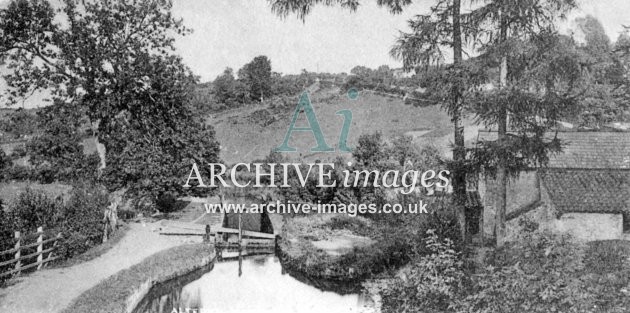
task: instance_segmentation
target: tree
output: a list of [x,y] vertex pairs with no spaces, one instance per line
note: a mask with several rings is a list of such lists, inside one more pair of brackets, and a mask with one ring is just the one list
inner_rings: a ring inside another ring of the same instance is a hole
[[629,27],[626,27],[625,31],[621,33],[614,45],[614,52],[618,62],[617,65],[618,70],[616,84],[614,84],[618,87],[619,93],[618,97],[623,105],[625,112],[625,120],[630,120],[630,105],[628,105],[630,98],[630,42]]
[[[546,131],[554,126],[564,110],[571,105],[575,95],[571,94],[579,71],[572,58],[565,56],[553,56],[554,48],[558,47],[553,23],[577,5],[573,0],[545,0],[527,1],[505,0],[489,0],[470,14],[474,17],[474,37],[488,40],[481,45],[481,50],[499,69],[498,88],[481,95],[473,109],[478,118],[487,125],[497,126],[498,138],[495,142],[483,142],[480,149],[475,150],[477,161],[487,162],[480,167],[492,168],[498,183],[499,194],[495,217],[495,236],[498,246],[502,245],[505,237],[506,199],[506,190],[511,168],[516,173],[532,163],[542,164],[546,162],[548,153],[559,150],[558,140],[549,140],[545,136]],[[555,78],[567,78],[568,85],[567,89],[558,88]]]
[[606,58],[611,51],[611,45],[609,37],[607,35],[603,26],[599,20],[591,15],[575,19],[580,30],[584,35],[586,50],[591,54]]
[[29,161],[32,165],[40,180],[47,183],[57,180],[69,182],[84,181],[93,181],[97,179],[98,155],[85,155],[82,140],[85,135],[78,130],[85,122],[83,113],[67,103],[59,102],[53,105],[45,107],[38,112],[36,126],[39,131],[26,145],[30,157]]
[[[197,135],[186,137],[204,127],[192,118],[188,105],[189,96],[197,79],[175,53],[174,34],[186,35],[189,31],[180,20],[174,18],[170,12],[172,5],[171,1],[153,0],[126,0],[120,1],[98,0],[79,1],[63,0],[58,15],[47,0],[12,0],[6,9],[0,11],[0,58],[12,72],[4,76],[11,90],[10,101],[14,101],[38,89],[47,89],[56,101],[65,103],[74,110],[84,112],[100,142],[106,145],[108,164],[119,164],[120,172],[108,169],[106,181],[113,184],[121,178],[111,178],[125,173],[124,161],[175,160],[179,164],[193,159],[200,163],[217,161],[217,147],[212,132],[201,132],[209,137],[201,141]],[[157,184],[168,182],[157,178],[156,184],[146,184],[147,175],[126,175],[126,186],[145,186],[149,193],[166,188]],[[144,153],[129,154],[131,147],[161,154],[142,160]],[[143,145],[126,143],[135,143],[144,139]],[[184,137],[189,139],[195,142],[186,142]]]
[[216,100],[221,103],[228,105],[235,99],[236,80],[235,80],[232,69],[228,67],[224,70],[223,74],[219,76],[214,80],[213,85],[213,90]]
[[[459,77],[460,69],[463,59],[461,0],[436,0],[436,4],[432,7],[430,15],[418,15],[416,19],[409,23],[415,35],[408,35],[402,34],[392,52],[393,56],[402,59],[404,68],[408,70],[414,70],[417,64],[429,64],[442,54],[440,48],[444,46],[452,48],[453,54],[452,78]],[[454,145],[453,154],[454,164],[463,163],[465,158],[464,139],[464,130],[461,123],[462,107],[462,88],[455,83],[448,89],[450,93],[445,105],[454,125]],[[294,12],[302,21],[309,13],[315,4],[338,5],[355,12],[359,4],[359,0],[336,0],[332,1],[310,0],[303,1],[289,0],[270,0],[272,11],[283,17]],[[461,236],[465,239],[466,235],[465,206],[466,195],[465,172],[457,170],[453,174],[452,181],[454,189],[455,201]],[[401,13],[405,7],[411,4],[413,0],[377,0],[378,5],[388,8],[391,13],[396,14]],[[419,33],[421,37],[413,37]],[[450,81],[455,82],[456,78]]]
[[445,59],[443,47],[452,48],[453,62],[442,71],[432,85],[434,90],[444,90],[440,102],[451,117],[454,128],[454,140],[452,170],[452,183],[454,191],[454,201],[461,237],[466,243],[467,239],[465,211],[466,193],[466,173],[462,166],[465,160],[464,133],[464,128],[461,122],[463,117],[463,105],[466,92],[474,85],[475,80],[463,62],[463,29],[462,20],[467,20],[466,15],[461,13],[461,0],[448,1],[440,0],[430,8],[429,14],[419,15],[408,22],[410,33],[401,32],[397,41],[391,51],[391,55],[396,58],[402,60],[404,69],[409,71],[421,68],[428,70],[433,65],[441,65]]
[[21,136],[32,135],[36,131],[35,114],[26,110],[22,108],[19,108],[14,111],[8,116],[8,121],[2,123],[0,127],[2,131],[10,133],[17,138]]
[[261,102],[263,102],[265,98],[270,96],[272,89],[271,90],[272,81],[271,77],[272,71],[270,60],[265,56],[257,56],[250,62],[244,65],[238,72],[238,77],[248,86],[250,95],[252,99],[257,99]]

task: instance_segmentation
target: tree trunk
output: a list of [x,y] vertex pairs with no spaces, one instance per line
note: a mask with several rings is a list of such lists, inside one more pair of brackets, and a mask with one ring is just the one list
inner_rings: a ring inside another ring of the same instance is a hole
[[[454,137],[454,142],[453,159],[457,167],[454,172],[452,182],[453,186],[454,200],[457,218],[460,229],[460,234],[464,243],[468,242],[465,211],[466,195],[466,173],[461,167],[465,160],[464,133],[464,128],[462,124],[461,107],[461,94],[457,87],[454,87],[452,91],[452,99],[454,107],[453,115]],[[453,0],[453,40],[454,66],[459,66],[462,62],[463,58],[462,47],[461,20],[460,12],[461,0]]]
[[101,175],[103,171],[106,167],[106,149],[105,145],[100,142],[98,137],[99,133],[98,130],[98,126],[95,126],[94,123],[90,123],[92,124],[92,134],[94,137],[97,153],[99,157],[100,161],[100,165],[98,170],[99,176]]
[[[504,244],[506,235],[506,228],[507,186],[508,182],[507,169],[507,154],[502,152],[499,156],[499,162],[497,172],[498,193],[497,197],[495,221],[495,233],[496,245],[499,247]],[[503,148],[507,135],[507,123],[508,125],[507,103],[502,103],[499,114],[498,123],[498,139],[499,143]],[[507,54],[504,54],[501,59],[499,88],[502,89],[507,86],[507,75],[508,71]],[[500,34],[500,39],[501,43],[505,43],[507,39],[507,29],[505,20],[501,17]]]

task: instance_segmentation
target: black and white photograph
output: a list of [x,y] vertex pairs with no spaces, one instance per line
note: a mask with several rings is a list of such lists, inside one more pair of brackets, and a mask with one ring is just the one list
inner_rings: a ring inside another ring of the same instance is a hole
[[0,312],[22,313],[630,313],[630,0],[0,0]]

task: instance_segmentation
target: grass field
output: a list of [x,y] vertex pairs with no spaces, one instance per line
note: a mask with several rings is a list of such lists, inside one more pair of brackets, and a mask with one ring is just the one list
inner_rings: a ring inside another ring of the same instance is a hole
[[[340,110],[352,110],[352,122],[348,138],[348,147],[355,147],[360,135],[379,131],[387,138],[415,131],[426,131],[429,138],[448,135],[452,128],[449,117],[439,106],[419,107],[404,104],[403,100],[373,94],[369,92],[361,92],[357,100],[352,100],[335,90],[323,90],[312,94],[311,101],[327,143],[331,148],[337,145],[343,122],[342,116],[335,114]],[[273,149],[281,144],[288,128],[298,100],[296,95],[295,104],[279,110],[270,108],[265,105],[249,106],[213,114],[207,119],[207,123],[214,126],[221,146],[221,157],[226,163],[247,162],[264,157]],[[307,161],[320,160],[331,160],[340,155],[347,155],[347,153],[311,153],[309,149],[316,144],[311,132],[298,132],[293,134],[290,145],[299,149],[291,158]],[[251,122],[257,118],[265,118],[270,113],[274,115],[271,123],[265,124]],[[301,114],[295,126],[304,126],[308,125],[304,114]]]

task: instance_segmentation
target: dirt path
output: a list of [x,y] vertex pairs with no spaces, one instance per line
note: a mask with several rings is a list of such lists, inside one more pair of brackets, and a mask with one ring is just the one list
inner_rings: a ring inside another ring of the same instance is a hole
[[93,260],[67,268],[50,269],[39,271],[17,279],[16,283],[4,289],[0,289],[0,308],[2,312],[23,313],[34,313],[38,312],[49,313],[59,312],[75,298],[104,279],[123,269],[138,263],[145,258],[159,251],[194,240],[188,238],[161,236],[153,230],[158,224],[148,224],[144,226],[140,224],[131,224],[127,233],[116,246],[101,256]]

